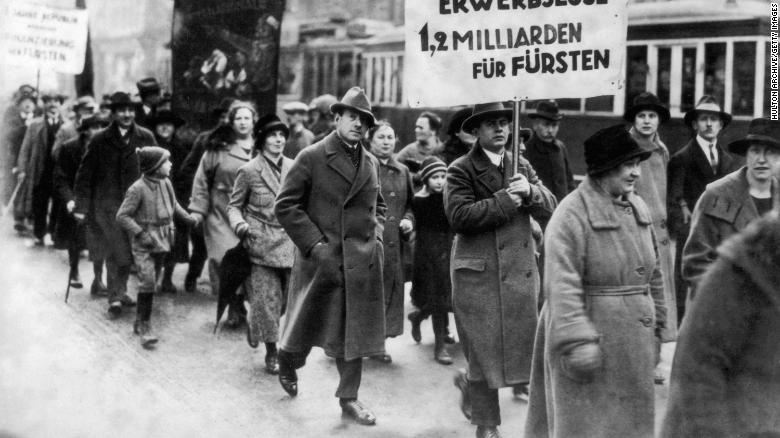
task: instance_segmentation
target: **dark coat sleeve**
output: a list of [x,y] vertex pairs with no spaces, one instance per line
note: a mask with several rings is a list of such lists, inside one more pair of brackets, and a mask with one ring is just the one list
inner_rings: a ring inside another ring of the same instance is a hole
[[95,167],[97,166],[98,160],[97,156],[99,147],[99,144],[94,137],[87,146],[85,153],[78,168],[74,185],[74,189],[76,204],[74,211],[75,213],[88,214],[92,198],[92,193]]
[[75,157],[77,149],[70,142],[66,142],[60,149],[57,155],[53,172],[53,187],[58,197],[64,204],[76,199],[74,193],[71,183],[73,176],[73,169],[78,167],[80,163],[80,157]]
[[662,437],[724,437],[740,436],[740,431],[730,430],[730,416],[729,395],[726,390],[729,386],[730,372],[739,359],[744,342],[750,335],[751,322],[755,317],[755,291],[760,289],[748,279],[744,272],[727,260],[720,257],[702,280],[700,287],[708,292],[699,294],[686,311],[684,329],[680,332],[672,368],[667,414],[663,426]]
[[[205,151],[206,143],[205,141],[206,135],[201,135],[197,137],[195,142],[181,164],[175,178],[175,188],[177,193],[190,193],[192,189],[193,181],[201,159]],[[186,203],[186,200],[180,200],[185,203]]]
[[[308,255],[311,249],[319,242],[325,240],[324,234],[311,219],[306,210],[306,205],[311,191],[312,179],[313,154],[307,149],[303,149],[291,167],[277,196],[274,208],[274,212],[278,220],[294,243],[304,255]],[[379,205],[377,205],[377,215],[379,215]]]
[[468,170],[469,164],[468,160],[462,159],[453,163],[447,170],[444,196],[445,212],[454,232],[466,234],[476,234],[492,230],[507,223],[513,218],[520,214],[518,209],[505,189],[495,192],[492,197],[478,200],[474,188],[475,181],[472,177],[473,173]]
[[[686,168],[686,164],[683,155],[677,154],[670,159],[668,170],[668,186],[667,203],[668,221],[669,230],[672,235],[676,235],[679,231],[684,229],[682,221],[682,210],[680,204],[684,199],[684,189]],[[690,209],[694,206],[688,206]]]
[[407,179],[407,183],[406,204],[403,216],[404,219],[408,219],[414,223],[414,217],[412,209],[412,203],[414,196],[414,188],[411,173],[408,169],[405,172],[405,178]]

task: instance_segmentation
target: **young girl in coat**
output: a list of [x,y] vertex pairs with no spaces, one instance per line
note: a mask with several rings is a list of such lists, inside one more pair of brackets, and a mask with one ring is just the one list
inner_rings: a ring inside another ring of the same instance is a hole
[[415,245],[413,281],[411,294],[412,302],[420,311],[410,314],[410,318],[420,321],[431,314],[435,339],[435,361],[448,366],[453,361],[446,348],[448,314],[451,310],[451,286],[449,262],[453,236],[446,217],[443,202],[443,190],[445,181],[446,165],[437,157],[429,157],[424,160],[421,166],[420,175],[423,186],[415,195],[412,201],[412,209],[417,225],[417,233]]
[[155,288],[163,263],[173,244],[174,232],[174,217],[193,226],[195,221],[177,202],[169,176],[172,165],[169,160],[170,152],[158,146],[147,146],[138,150],[140,169],[143,175],[127,190],[122,204],[117,212],[116,219],[121,228],[130,235],[134,262],[138,269],[138,279],[137,316],[134,326],[134,333],[140,336],[140,343],[145,348],[150,348],[159,341],[151,332],[150,319]]

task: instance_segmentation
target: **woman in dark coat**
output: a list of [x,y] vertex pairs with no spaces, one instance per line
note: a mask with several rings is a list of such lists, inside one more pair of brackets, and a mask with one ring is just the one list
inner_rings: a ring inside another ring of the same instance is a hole
[[[403,333],[404,290],[405,276],[403,262],[406,255],[404,251],[405,245],[413,229],[413,218],[411,208],[413,193],[412,177],[408,168],[394,159],[393,154],[396,143],[395,131],[386,121],[380,121],[369,130],[370,152],[379,160],[379,177],[382,195],[387,205],[386,220],[383,234],[384,260],[383,278],[384,278],[386,337],[395,337]],[[385,363],[389,363],[393,360],[389,354],[383,354],[371,357]]]
[[449,317],[448,313],[452,311],[452,290],[449,259],[452,246],[453,235],[445,214],[443,196],[446,167],[442,161],[434,157],[429,157],[421,164],[420,177],[423,188],[416,193],[412,201],[412,208],[417,221],[417,236],[415,244],[414,267],[411,295],[412,302],[419,310],[417,319],[423,319],[429,315],[432,316],[435,339],[434,359],[444,365],[452,365],[452,359],[446,349],[446,337]]
[[780,437],[780,335],[780,270],[780,219],[776,204],[773,212],[749,225],[744,231],[732,237],[717,249],[718,257],[699,282],[702,291],[690,305],[678,341],[672,369],[668,406],[661,436],[665,438],[690,437],[724,438],[729,437]]
[[[78,223],[72,213],[75,205],[75,196],[73,192],[76,175],[87,145],[95,133],[109,125],[109,119],[96,116],[92,116],[83,120],[78,128],[79,136],[63,143],[55,158],[55,166],[53,174],[53,181],[55,194],[60,200],[53,240],[56,248],[68,250],[71,286],[75,288],[82,288],[78,266],[80,251],[86,248],[85,228]],[[102,282],[103,260],[90,255],[93,262],[93,269],[95,276],[90,290],[93,295],[105,293],[105,287]]]
[[[168,110],[159,110],[149,121],[159,146],[169,151],[172,167],[169,178],[172,182],[177,200],[185,203],[189,198],[190,193],[182,190],[183,185],[178,183],[180,169],[188,153],[188,147],[176,135],[176,130],[183,125],[185,121],[174,113]],[[189,262],[189,238],[190,228],[185,221],[175,219],[175,227],[174,242],[164,262],[163,275],[160,291],[162,293],[176,293],[176,289],[172,282],[172,275],[176,264]]]
[[551,217],[545,236],[545,269],[544,290],[546,298],[538,324],[532,368],[529,406],[525,437],[565,438],[578,437],[652,438],[654,434],[654,369],[656,361],[656,345],[665,321],[663,285],[651,216],[646,205],[632,190],[640,176],[640,161],[648,158],[650,153],[642,149],[622,125],[601,130],[585,141],[585,157],[589,177],[563,200]]
[[251,273],[244,286],[249,306],[247,341],[255,349],[261,341],[266,344],[265,371],[271,374],[278,374],[277,344],[279,336],[279,321],[283,311],[294,255],[294,244],[277,220],[273,210],[275,198],[293,162],[282,154],[290,129],[274,115],[266,115],[257,122],[256,143],[260,153],[248,163],[239,168],[227,210],[231,226],[242,241],[252,263]]

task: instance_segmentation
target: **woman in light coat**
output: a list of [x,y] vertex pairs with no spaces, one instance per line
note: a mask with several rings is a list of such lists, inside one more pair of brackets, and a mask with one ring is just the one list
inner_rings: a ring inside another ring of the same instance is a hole
[[[207,141],[206,151],[201,159],[193,184],[189,208],[198,223],[202,224],[208,255],[208,266],[212,292],[216,294],[219,289],[218,268],[226,251],[236,246],[239,240],[230,225],[227,212],[228,203],[239,168],[251,160],[254,144],[253,131],[256,118],[255,108],[247,102],[237,101],[231,105],[229,112],[229,124],[215,130]],[[241,301],[237,299],[230,305],[227,325],[236,328],[241,322]]]
[[589,176],[576,190],[566,197],[554,212],[547,228],[544,289],[546,300],[538,325],[532,370],[529,407],[525,437],[652,437],[654,425],[654,389],[655,343],[665,322],[663,286],[651,217],[646,205],[633,191],[640,174],[640,161],[648,158],[650,153],[640,148],[621,125],[601,130],[585,141],[585,156]]
[[268,115],[257,121],[256,142],[260,153],[248,163],[239,168],[228,208],[230,224],[237,236],[241,237],[252,262],[252,271],[244,286],[249,307],[247,341],[255,349],[261,340],[266,346],[265,364],[267,373],[278,374],[278,364],[276,343],[279,337],[279,322],[286,298],[286,291],[294,256],[294,245],[276,218],[273,209],[276,196],[293,161],[281,155],[290,131],[275,115]]

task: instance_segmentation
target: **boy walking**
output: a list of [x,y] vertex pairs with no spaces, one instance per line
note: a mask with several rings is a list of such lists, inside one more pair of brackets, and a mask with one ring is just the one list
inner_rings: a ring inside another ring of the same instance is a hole
[[195,221],[177,202],[169,176],[172,165],[169,160],[170,152],[158,146],[147,146],[138,150],[138,157],[142,176],[130,186],[116,215],[116,219],[121,228],[130,235],[133,259],[138,270],[139,287],[137,301],[137,316],[134,326],[134,333],[140,336],[140,343],[145,348],[150,348],[157,343],[157,338],[151,333],[150,320],[153,298],[157,279],[166,256],[171,250],[174,234],[174,217],[194,225]]

